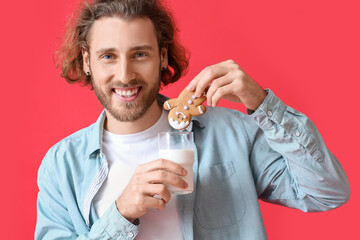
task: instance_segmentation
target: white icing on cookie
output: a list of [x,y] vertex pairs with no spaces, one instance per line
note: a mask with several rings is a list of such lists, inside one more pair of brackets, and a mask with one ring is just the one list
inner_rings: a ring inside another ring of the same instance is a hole
[[204,113],[201,108],[201,106],[198,106],[198,110],[200,114],[203,114]]
[[171,107],[169,103],[168,102],[167,100],[166,102],[165,102],[168,108],[171,109]]
[[169,121],[170,125],[175,129],[179,130],[184,128],[188,126],[189,125],[189,121],[178,123],[180,122],[176,121],[172,118],[170,118]]

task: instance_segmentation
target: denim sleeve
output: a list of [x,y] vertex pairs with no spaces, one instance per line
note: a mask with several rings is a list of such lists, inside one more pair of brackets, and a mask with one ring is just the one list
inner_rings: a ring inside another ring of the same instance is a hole
[[35,240],[58,239],[112,239],[120,240],[125,239],[134,239],[139,231],[139,227],[127,221],[118,211],[114,202],[108,210],[92,226],[90,230],[87,227],[76,202],[74,196],[70,196],[65,192],[69,191],[63,191],[63,187],[57,176],[54,172],[49,160],[46,156],[39,169],[38,176],[38,184],[39,190],[37,202],[37,220],[35,232]]
[[256,121],[260,128],[253,136],[252,149],[250,155],[250,162],[257,189],[258,197],[264,201],[299,209],[306,212],[326,211],[340,206],[349,200],[350,190],[347,178],[340,164],[334,155],[327,148],[319,132],[310,119],[303,114],[291,108],[283,103],[271,90],[267,90],[268,94],[265,100],[256,111],[251,113],[251,118]]

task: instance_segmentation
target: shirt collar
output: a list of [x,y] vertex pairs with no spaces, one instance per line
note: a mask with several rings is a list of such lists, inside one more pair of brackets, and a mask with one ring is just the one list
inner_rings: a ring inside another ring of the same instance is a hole
[[106,116],[105,110],[102,111],[102,112],[95,123],[92,126],[89,133],[89,142],[86,153],[86,156],[90,156],[91,154],[96,153],[101,149],[102,135],[104,127],[104,124]]

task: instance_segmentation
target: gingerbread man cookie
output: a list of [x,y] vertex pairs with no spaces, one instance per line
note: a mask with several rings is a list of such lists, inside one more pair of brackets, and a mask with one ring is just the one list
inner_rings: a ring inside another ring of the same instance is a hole
[[194,92],[184,89],[180,94],[178,98],[169,100],[164,103],[164,109],[169,110],[168,119],[170,124],[174,129],[181,130],[185,129],[190,124],[191,120],[191,116],[196,116],[203,115],[206,111],[206,107],[202,103],[206,100],[206,96],[195,97]]

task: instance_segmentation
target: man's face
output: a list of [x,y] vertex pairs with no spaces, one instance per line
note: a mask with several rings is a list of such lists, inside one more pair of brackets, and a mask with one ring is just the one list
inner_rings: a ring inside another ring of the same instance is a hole
[[92,86],[97,97],[108,113],[109,113],[116,119],[120,121],[135,121],[141,117],[155,101],[160,87],[160,76],[161,68],[167,66],[167,51],[164,47],[160,53],[154,27],[151,21],[147,18],[136,18],[129,21],[126,21],[118,17],[107,17],[95,21],[90,32],[89,45],[89,52],[83,52],[84,60],[84,71],[92,73]]

